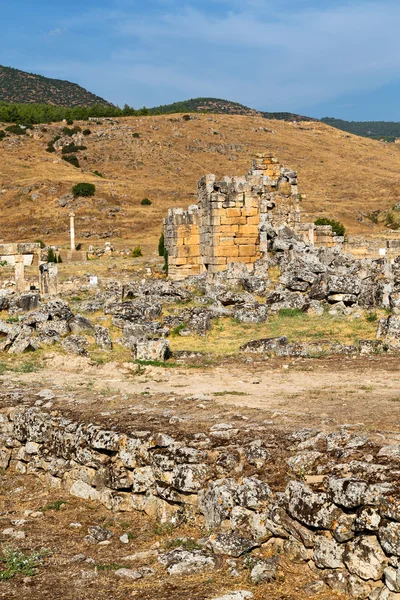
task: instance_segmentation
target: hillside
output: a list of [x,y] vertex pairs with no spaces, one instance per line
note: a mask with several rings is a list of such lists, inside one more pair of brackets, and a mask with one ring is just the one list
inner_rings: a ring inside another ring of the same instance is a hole
[[196,98],[194,99],[186,100],[167,105],[163,105],[149,109],[152,114],[162,114],[189,113],[198,112],[203,113],[222,114],[252,116],[262,116],[268,119],[274,119],[290,121],[297,121],[304,120],[309,121],[314,119],[293,113],[283,112],[261,112],[243,105],[239,103],[221,99],[213,98]]
[[23,103],[48,104],[71,107],[80,106],[104,105],[111,106],[113,105],[102,98],[91,93],[77,84],[62,80],[48,78],[43,76],[25,72],[20,70],[0,65],[0,101],[4,101],[12,103]]
[[[384,230],[384,224],[373,224],[366,215],[375,210],[387,210],[399,201],[400,147],[350,135],[320,122],[301,123],[269,120],[259,116],[199,115],[188,121],[181,115],[130,117],[89,123],[91,133],[84,138],[85,150],[78,152],[80,166],[79,170],[61,159],[61,152],[49,153],[45,149],[50,140],[61,133],[62,125],[35,126],[28,136],[9,136],[0,141],[0,209],[2,216],[1,238],[5,241],[42,239],[54,243],[68,243],[68,210],[75,208],[77,240],[86,244],[102,245],[105,239],[116,242],[121,248],[139,244],[145,249],[154,251],[168,207],[185,206],[196,201],[197,180],[205,173],[214,173],[218,176],[244,174],[249,168],[253,154],[270,150],[287,166],[298,170],[300,191],[308,196],[302,203],[304,222],[324,215],[343,221],[350,233],[370,234]],[[92,198],[65,201],[64,197],[75,183],[84,181],[96,183],[96,196]],[[146,197],[153,203],[149,206],[141,206],[140,201]],[[82,129],[89,127],[87,122],[81,122]],[[95,176],[95,170],[104,177]]]
[[321,121],[331,126],[356,135],[367,137],[374,139],[382,139],[391,142],[400,136],[400,122],[378,121],[347,121],[339,119],[326,117],[321,119]]

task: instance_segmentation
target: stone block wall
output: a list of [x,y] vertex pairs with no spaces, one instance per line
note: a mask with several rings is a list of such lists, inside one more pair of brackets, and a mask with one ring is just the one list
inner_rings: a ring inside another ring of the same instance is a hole
[[328,247],[332,247],[344,243],[344,238],[335,234],[332,230],[332,225],[319,225],[315,227],[314,238],[314,242],[315,246],[319,247],[323,246]]
[[16,257],[21,256],[23,257],[23,262],[25,266],[29,266],[33,264],[39,264],[40,258],[40,243],[8,243],[6,244],[0,244],[0,261],[5,261],[11,266],[15,265]]
[[[90,423],[76,421],[55,411],[50,413],[38,407],[11,406],[0,409],[0,468],[37,475],[48,486],[67,490],[75,496],[100,502],[110,510],[123,511],[139,510],[162,522],[175,522],[185,515],[202,523],[213,533],[205,544],[217,555],[238,557],[267,544],[296,563],[303,562],[328,586],[345,597],[394,600],[400,590],[400,504],[398,478],[399,444],[379,446],[366,437],[343,430],[330,433],[308,429],[299,430],[281,439],[278,453],[272,454],[277,443],[265,445],[263,439],[244,438],[238,430],[215,424],[201,439],[191,434],[174,439],[169,433],[135,430],[128,434]],[[266,480],[272,475],[268,465],[273,463],[280,469],[283,451],[287,455],[288,477],[282,488],[272,489]]]
[[165,242],[169,258],[169,276],[173,279],[182,279],[190,275],[195,275],[206,271],[211,273],[226,270],[228,263],[242,263],[251,271],[254,263],[267,251],[267,229],[269,224],[274,227],[285,225],[296,229],[300,223],[299,198],[296,172],[286,169],[272,155],[260,154],[253,160],[253,165],[248,174],[242,177],[223,177],[220,181],[213,175],[207,175],[201,178],[198,184],[198,203],[187,210],[179,209],[171,209],[164,223]]
[[200,274],[202,271],[201,267],[200,246],[199,215],[199,210],[196,204],[185,210],[178,208],[168,210],[168,216],[164,223],[164,227],[165,245],[168,250],[168,269],[169,275],[172,279],[176,280],[191,276]]

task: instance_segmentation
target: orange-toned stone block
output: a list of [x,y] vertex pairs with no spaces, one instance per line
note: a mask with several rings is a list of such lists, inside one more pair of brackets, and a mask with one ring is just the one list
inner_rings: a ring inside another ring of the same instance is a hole
[[246,218],[243,214],[243,216],[232,217],[222,216],[220,219],[221,225],[237,225],[246,224]]
[[238,245],[239,252],[239,256],[244,257],[251,257],[256,255],[257,250],[255,245],[240,245],[239,247]]
[[256,225],[258,226],[260,219],[259,215],[255,216],[247,217],[247,224]]
[[242,216],[249,217],[254,217],[258,215],[259,215],[259,210],[255,207],[248,207],[246,206],[241,210]]
[[228,208],[225,210],[226,214],[226,217],[240,217],[241,215],[241,208],[239,207],[237,208]]
[[238,229],[238,234],[250,237],[251,236],[258,236],[258,226],[254,225],[247,224],[245,225],[240,225]]
[[258,236],[244,237],[246,236],[238,236],[234,238],[234,241],[235,245],[256,245],[256,247],[259,243],[259,239]]
[[[214,232],[217,234],[219,233],[222,234],[236,234],[239,230],[239,225],[232,224],[234,225],[221,225],[218,231]],[[246,225],[241,225],[244,226]]]
[[237,246],[219,246],[214,249],[214,256],[217,257],[235,257],[239,256],[239,247]]

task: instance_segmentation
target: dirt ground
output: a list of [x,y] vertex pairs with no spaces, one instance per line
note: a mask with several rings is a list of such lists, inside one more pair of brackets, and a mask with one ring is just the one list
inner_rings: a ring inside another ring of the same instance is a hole
[[[342,424],[348,424],[376,439],[399,440],[398,426],[400,414],[400,356],[336,357],[316,359],[269,359],[254,357],[223,359],[216,365],[194,364],[187,366],[156,367],[127,363],[94,364],[90,359],[47,353],[32,372],[4,371],[0,377],[2,392],[17,390],[33,399],[39,391],[49,387],[55,394],[51,409],[127,430],[145,424],[146,428],[173,432],[178,440],[180,431],[190,435],[211,422],[227,421],[240,428],[240,435],[252,440],[258,429],[271,438],[271,445],[277,449],[268,477],[273,487],[281,489],[288,449],[280,447],[280,431],[283,440],[288,431],[304,427],[335,429]],[[0,563],[0,598],[8,600],[126,600],[133,597],[142,600],[209,600],[242,588],[253,592],[255,600],[302,600],[309,595],[306,585],[312,582],[314,576],[307,566],[282,562],[279,579],[273,583],[256,586],[251,583],[244,558],[237,560],[238,575],[234,578],[222,559],[214,572],[194,576],[176,577],[168,575],[158,562],[157,553],[173,548],[177,538],[199,539],[208,533],[199,525],[185,525],[168,531],[141,513],[112,513],[100,505],[70,497],[64,490],[48,490],[36,477],[8,472],[0,475],[0,540],[3,559]],[[1,580],[6,565],[3,554],[10,550],[23,552],[28,557],[33,551],[42,553],[41,562],[30,576],[18,571],[10,580]],[[89,545],[84,539],[91,525],[105,526],[114,533],[109,545]],[[137,581],[119,578],[114,572],[120,568],[136,569],[141,567],[153,568],[153,574]],[[326,588],[312,596],[318,600],[331,600],[339,597]],[[9,528],[25,532],[25,539],[16,539],[4,533]],[[119,536],[128,533],[129,544],[122,543]],[[259,556],[268,556],[268,548],[260,548]],[[136,553],[149,551],[150,554],[128,558]],[[78,554],[84,555],[80,559],[71,561]]]
[[360,424],[370,431],[396,432],[396,423],[400,423],[400,356],[384,356],[358,357],[339,356],[317,359],[273,359],[259,358],[222,360],[215,366],[202,365],[162,367],[109,363],[102,365],[94,364],[87,358],[73,357],[56,354],[44,355],[41,367],[36,372],[24,373],[5,372],[2,376],[4,381],[13,381],[25,385],[36,383],[44,387],[55,384],[62,389],[77,390],[91,390],[101,393],[106,407],[108,398],[113,397],[112,404],[117,405],[121,394],[156,395],[168,395],[180,400],[192,395],[206,395],[220,405],[261,410],[264,419],[272,419],[275,423],[292,427],[350,424]]
[[[61,490],[46,490],[37,478],[29,475],[13,475],[8,472],[6,477],[1,477],[0,512],[0,598],[7,600],[122,600],[133,598],[140,600],[208,600],[236,590],[245,589],[253,592],[256,600],[303,600],[305,593],[304,586],[312,582],[314,577],[306,565],[290,565],[282,560],[278,581],[268,584],[252,585],[244,558],[236,560],[238,573],[234,578],[230,573],[228,567],[222,560],[215,571],[185,577],[168,575],[158,562],[157,555],[179,546],[178,539],[198,539],[206,534],[201,528],[185,525],[171,531],[162,527],[141,513],[112,513],[98,504],[73,498]],[[11,579],[1,579],[5,569],[4,553],[11,551],[30,556],[33,551],[42,554],[41,562],[30,576],[18,571]],[[87,543],[84,539],[92,525],[107,527],[113,534],[107,545]],[[152,574],[137,581],[120,578],[115,573],[119,568],[137,569],[142,567],[153,569]],[[326,590],[313,596],[316,600],[328,600],[340,597]],[[21,540],[13,538],[6,531],[25,532],[25,538]],[[255,552],[260,556],[269,556],[266,549]],[[126,533],[128,537],[128,544],[119,539]]]

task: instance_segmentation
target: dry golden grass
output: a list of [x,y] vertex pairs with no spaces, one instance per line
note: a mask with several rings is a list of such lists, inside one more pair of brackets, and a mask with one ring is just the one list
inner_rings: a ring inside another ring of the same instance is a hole
[[[354,136],[320,123],[293,123],[266,120],[258,117],[215,115],[199,115],[193,121],[183,121],[182,115],[122,118],[117,124],[90,125],[93,134],[84,139],[88,149],[80,153],[81,170],[61,160],[60,155],[45,153],[47,142],[61,129],[58,125],[48,126],[41,139],[5,140],[0,144],[0,188],[7,190],[0,194],[2,229],[1,237],[4,241],[42,239],[50,243],[68,244],[69,208],[60,208],[56,199],[70,191],[72,185],[80,180],[96,183],[97,191],[95,198],[75,200],[77,241],[102,245],[105,233],[120,246],[141,245],[147,254],[154,252],[167,208],[175,206],[185,206],[196,201],[197,181],[202,174],[213,172],[218,176],[244,174],[249,169],[252,157],[256,152],[271,151],[287,166],[298,170],[300,190],[308,196],[303,202],[303,220],[307,221],[319,216],[329,216],[343,221],[351,233],[373,234],[382,230],[383,224],[377,225],[365,219],[361,222],[357,220],[359,215],[377,209],[388,209],[399,200],[400,147]],[[20,186],[37,185],[40,197],[32,201],[30,192],[21,190]],[[151,206],[141,206],[140,201],[147,196],[152,202]],[[113,217],[109,211],[110,206],[120,210]],[[104,174],[104,179],[93,175],[95,170]],[[135,132],[140,134],[139,138],[132,137]],[[270,128],[275,134],[263,129]]]
[[376,339],[376,322],[370,322],[364,317],[356,318],[337,316],[332,316],[326,313],[321,317],[301,313],[295,316],[285,316],[277,315],[271,316],[267,322],[262,324],[245,324],[237,322],[230,318],[220,319],[213,326],[206,336],[198,336],[182,337],[174,334],[171,338],[171,351],[185,350],[206,352],[219,356],[235,355],[238,351],[240,346],[252,340],[272,337],[287,336],[290,342],[339,342],[345,344],[354,344],[360,339]]

